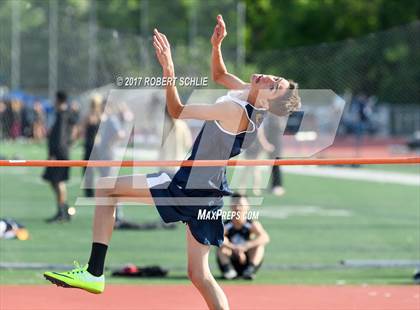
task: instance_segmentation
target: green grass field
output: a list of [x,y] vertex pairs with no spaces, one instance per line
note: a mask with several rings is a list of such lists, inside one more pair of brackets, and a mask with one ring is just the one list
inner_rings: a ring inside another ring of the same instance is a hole
[[[286,195],[280,198],[266,194],[263,206],[254,208],[263,212],[259,219],[271,236],[271,242],[267,247],[264,263],[255,283],[322,284],[353,283],[399,284],[411,282],[412,268],[369,268],[355,269],[333,268],[304,270],[284,269],[285,264],[302,266],[307,264],[336,265],[339,261],[349,259],[389,259],[420,260],[420,191],[418,187],[356,180],[345,180],[285,174]],[[42,169],[38,168],[0,167],[0,217],[11,217],[26,225],[30,233],[30,240],[25,241],[9,240],[0,240],[0,262],[30,262],[60,264],[70,264],[75,260],[86,263],[90,248],[93,207],[83,206],[77,208],[77,213],[72,223],[60,224],[45,224],[44,220],[55,212],[54,200],[51,190],[41,179]],[[171,270],[168,279],[122,279],[107,277],[113,283],[178,283],[187,282],[186,276],[185,231],[183,224],[178,224],[177,230],[135,231],[115,231],[107,260],[108,265],[116,266],[131,262],[140,265],[158,264]],[[16,154],[29,159],[44,159],[46,153],[45,146],[21,143],[2,143],[0,147],[0,153],[10,158]],[[0,284],[20,284],[43,283],[42,271],[0,269]],[[124,212],[127,218],[138,222],[159,219],[155,208],[146,206],[126,206]],[[69,200],[72,204],[82,192],[80,188],[81,169],[74,168],[69,186]],[[409,166],[375,167],[374,170],[395,171],[411,174],[419,174],[419,165]],[[72,157],[80,158],[81,151],[77,147]],[[214,271],[218,274],[214,259],[210,262]]]

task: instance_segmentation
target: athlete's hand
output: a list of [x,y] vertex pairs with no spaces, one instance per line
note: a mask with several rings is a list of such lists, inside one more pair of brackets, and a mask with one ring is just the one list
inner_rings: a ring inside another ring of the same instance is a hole
[[166,37],[163,33],[158,32],[158,30],[154,28],[153,44],[158,60],[164,71],[165,70],[173,70],[173,63],[171,53],[170,45]]
[[214,29],[213,36],[212,34],[211,40],[211,44],[214,46],[212,47],[216,47],[220,46],[223,40],[226,36],[227,35],[225,22],[224,21],[222,15],[219,14],[217,17],[217,23]]

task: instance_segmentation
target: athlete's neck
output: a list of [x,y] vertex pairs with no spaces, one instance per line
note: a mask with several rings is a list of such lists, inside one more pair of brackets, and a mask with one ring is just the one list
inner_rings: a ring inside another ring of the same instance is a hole
[[251,88],[248,95],[247,102],[254,106],[256,108],[268,108],[266,102],[261,100],[257,100],[258,96],[258,89],[252,88]]

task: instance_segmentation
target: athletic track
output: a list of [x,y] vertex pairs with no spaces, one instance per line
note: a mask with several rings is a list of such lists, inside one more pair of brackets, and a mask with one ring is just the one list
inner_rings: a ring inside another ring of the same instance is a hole
[[[420,286],[286,286],[264,285],[225,285],[224,288],[228,296],[232,310],[243,309],[258,309],[327,310],[420,310]],[[174,309],[186,310],[207,309],[194,287],[186,285],[108,285],[103,295],[94,295],[78,290],[39,285],[35,286],[7,286],[0,286],[0,310],[73,310],[77,309],[90,310],[134,310],[143,309],[166,310]]]

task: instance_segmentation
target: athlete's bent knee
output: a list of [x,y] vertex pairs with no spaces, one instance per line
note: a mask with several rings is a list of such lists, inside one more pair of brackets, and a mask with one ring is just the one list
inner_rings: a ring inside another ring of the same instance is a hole
[[206,285],[206,283],[210,282],[210,280],[211,276],[207,273],[201,270],[199,270],[189,267],[188,270],[188,276],[192,283],[196,286],[202,286]]

